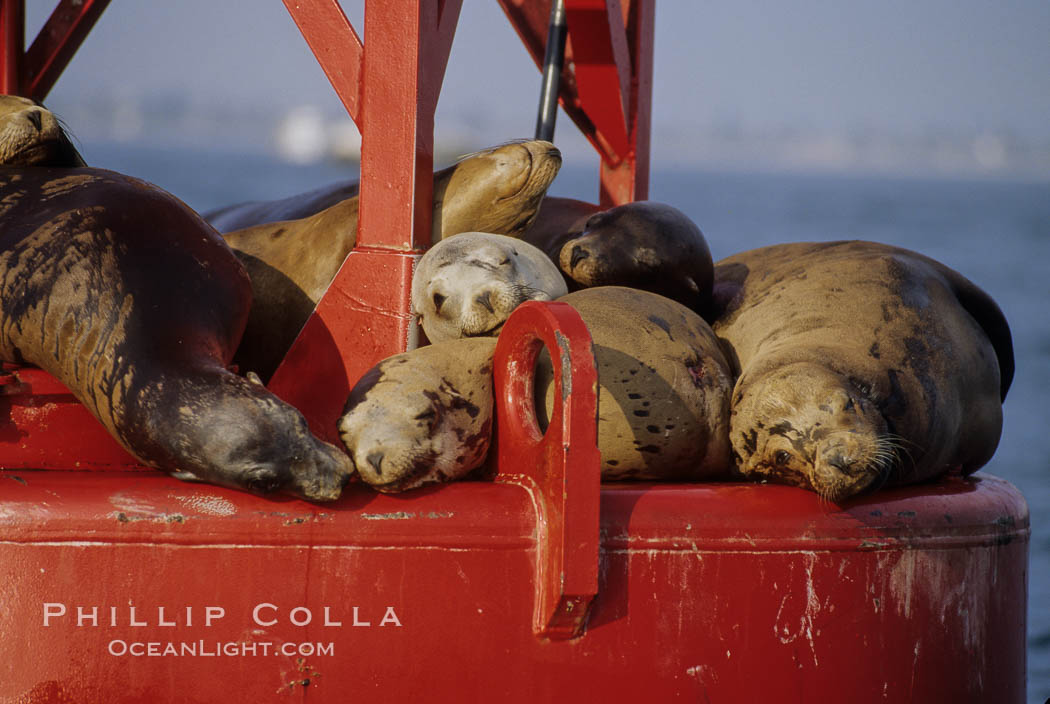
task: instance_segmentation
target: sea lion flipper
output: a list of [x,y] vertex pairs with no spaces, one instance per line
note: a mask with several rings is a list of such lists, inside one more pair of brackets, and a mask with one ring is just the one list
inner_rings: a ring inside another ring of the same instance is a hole
[[961,275],[956,275],[952,280],[954,292],[961,305],[984,331],[996,354],[998,360],[1000,376],[1000,399],[1004,401],[1011,384],[1015,369],[1015,364],[1011,332],[1004,314],[994,300],[984,291]]

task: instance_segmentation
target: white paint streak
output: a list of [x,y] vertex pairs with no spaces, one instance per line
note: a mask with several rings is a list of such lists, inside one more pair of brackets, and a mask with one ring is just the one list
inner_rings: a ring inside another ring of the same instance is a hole
[[966,551],[933,551],[913,550],[903,552],[889,574],[887,587],[898,611],[909,619],[920,607],[939,619],[941,626],[959,631],[967,650],[979,653],[985,641],[987,626],[986,617],[989,612],[996,586],[995,548],[972,548]]
[[[822,613],[822,605],[816,593],[812,572],[817,565],[817,553],[807,552],[802,554],[804,574],[804,601],[800,611],[798,605],[798,592],[794,590],[785,595],[782,600],[774,624],[774,635],[784,645],[790,644],[803,637],[808,643],[815,667],[819,665],[815,644],[815,637],[821,633],[814,623]],[[792,583],[798,581],[793,579]]]
[[220,496],[205,494],[192,494],[190,495],[169,495],[188,508],[202,514],[214,516],[231,516],[237,514],[237,508],[232,502]]

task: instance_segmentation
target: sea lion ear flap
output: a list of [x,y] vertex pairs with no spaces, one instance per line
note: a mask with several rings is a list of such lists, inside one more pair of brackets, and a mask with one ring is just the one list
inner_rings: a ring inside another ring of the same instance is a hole
[[251,383],[260,385],[260,386],[264,385],[261,379],[257,373],[253,371],[247,371],[246,377]]
[[693,277],[686,277],[685,282],[689,290],[695,294],[699,294],[700,290]]

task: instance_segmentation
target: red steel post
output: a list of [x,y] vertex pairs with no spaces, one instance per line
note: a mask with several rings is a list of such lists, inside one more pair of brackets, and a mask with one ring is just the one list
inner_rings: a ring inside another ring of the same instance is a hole
[[652,0],[629,0],[623,15],[631,62],[630,85],[626,93],[628,121],[628,157],[617,163],[602,159],[600,175],[600,201],[605,207],[648,198],[649,182],[651,119],[655,6]]
[[[417,327],[410,311],[411,273],[419,253],[429,245],[433,180],[433,118],[462,0],[402,0],[366,3],[365,21],[368,28],[359,68],[350,65],[342,74],[333,61],[341,55],[324,50],[333,31],[351,44],[358,41],[345,17],[333,24],[336,8],[329,7],[333,0],[298,1],[285,3],[359,126],[362,135],[361,198],[357,243],[270,382],[270,389],[302,411],[316,434],[332,442],[337,439],[335,424],[350,388],[367,369],[382,359],[413,346]],[[351,48],[340,54],[355,64],[355,50]]]
[[23,75],[22,86],[27,96],[42,101],[51,89],[108,4],[110,0],[61,0],[36,38],[25,54],[22,70]]
[[20,80],[21,76],[20,66],[22,58],[24,43],[24,0],[0,0],[0,94],[21,94]]
[[[560,84],[560,103],[601,157],[601,184],[599,198],[604,207],[648,198],[649,147],[655,0],[566,0],[566,12],[569,29],[564,66]],[[498,0],[538,67],[542,67],[550,2],[530,0]]]

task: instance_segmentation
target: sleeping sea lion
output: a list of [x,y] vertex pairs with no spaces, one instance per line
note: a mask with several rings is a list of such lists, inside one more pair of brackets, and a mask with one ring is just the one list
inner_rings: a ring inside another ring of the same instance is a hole
[[[730,469],[729,422],[729,395],[733,381],[728,364],[712,330],[700,316],[679,303],[650,292],[623,287],[607,286],[578,290],[558,299],[577,310],[592,335],[598,379],[598,447],[602,457],[601,473],[603,480],[639,479],[646,480],[714,480],[728,478]],[[536,365],[537,410],[546,410],[539,423],[544,430],[554,406],[553,367],[545,350]]]
[[472,338],[443,341],[388,358],[367,372],[351,391],[338,424],[341,440],[347,448],[362,480],[381,492],[399,492],[431,483],[451,481],[462,477],[485,462],[493,429],[493,403],[492,360],[496,344],[495,338]]
[[413,274],[411,298],[414,313],[420,317],[423,328],[431,342],[467,337],[496,335],[514,308],[527,300],[551,300],[566,293],[565,285],[557,269],[541,251],[525,242],[511,237],[487,233],[474,232],[461,234],[438,243],[421,258]]
[[86,165],[55,115],[38,103],[30,99],[12,95],[0,95],[0,165],[25,167],[34,166],[74,167]]
[[713,324],[739,374],[733,393],[731,436],[737,467],[747,478],[788,483],[812,489],[833,503],[884,485],[914,483],[954,470],[968,475],[990,460],[1002,430],[1002,404],[1014,372],[1010,328],[992,298],[957,272],[916,252],[876,243],[855,241],[776,245],[734,255],[716,264],[715,296],[722,311]]
[[144,463],[180,476],[262,493],[283,491],[314,501],[337,499],[351,472],[350,460],[339,450],[312,437],[301,414],[261,386],[226,370],[247,316],[251,292],[245,270],[218,234],[194,212],[168,193],[137,179],[98,169],[0,166],[0,360],[38,366],[62,381],[123,446]]
[[[227,233],[226,240],[244,262],[252,282],[253,304],[245,335],[233,361],[242,369],[256,372],[265,380],[269,379],[357,241],[358,198],[354,196],[301,219],[261,224]],[[524,230],[535,216],[544,193],[560,167],[561,155],[551,143],[537,140],[507,144],[474,154],[435,175],[433,223],[433,242],[462,232],[481,231],[515,235]],[[290,204],[283,212],[298,213]]]

